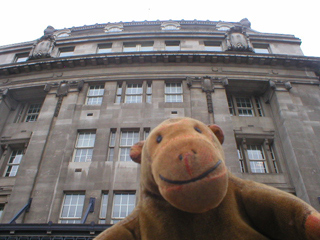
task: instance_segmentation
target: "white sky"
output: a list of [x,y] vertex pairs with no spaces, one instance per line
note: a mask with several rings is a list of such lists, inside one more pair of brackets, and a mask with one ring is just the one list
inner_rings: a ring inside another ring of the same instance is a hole
[[182,20],[196,20],[226,21],[237,22],[244,18],[248,18],[251,23],[251,28],[260,32],[292,34],[301,39],[302,39],[302,50],[306,56],[315,56],[320,57],[320,49],[319,45],[320,39],[319,19],[320,0],[306,0],[302,1],[294,0],[270,0],[266,1],[252,0],[243,1],[239,0],[196,0],[160,0],[156,1],[140,0],[132,1],[124,0],[93,0],[87,1],[75,0],[56,0],[52,1],[48,0],[7,0],[1,2],[0,27],[1,31],[0,40],[0,46],[10,44],[34,40],[41,37],[45,28],[50,25],[56,29],[69,28],[75,26],[91,25],[96,23],[141,21],[148,20]]

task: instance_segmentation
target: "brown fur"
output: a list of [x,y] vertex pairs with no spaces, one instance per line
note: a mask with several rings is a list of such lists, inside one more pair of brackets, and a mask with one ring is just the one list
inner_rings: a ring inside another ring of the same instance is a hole
[[140,142],[132,147],[131,156],[133,160],[141,164],[141,196],[136,208],[128,217],[100,234],[96,239],[101,240],[239,240],[256,240],[277,239],[292,240],[297,239],[320,240],[320,214],[305,202],[287,193],[265,185],[240,179],[228,172],[224,162],[224,155],[221,145],[224,139],[222,130],[216,125],[207,126],[196,120],[188,118],[180,118],[165,121],[152,131],[146,142]]

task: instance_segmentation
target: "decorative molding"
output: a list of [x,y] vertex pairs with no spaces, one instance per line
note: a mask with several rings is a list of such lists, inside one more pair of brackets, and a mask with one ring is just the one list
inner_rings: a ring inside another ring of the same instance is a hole
[[261,60],[263,60],[263,66],[275,66],[294,67],[299,69],[309,68],[315,71],[320,71],[320,57],[314,57],[294,56],[290,57],[286,55],[275,55],[271,54],[267,55],[236,53],[220,53],[198,52],[192,53],[180,51],[164,54],[160,52],[148,53],[144,54],[140,52],[138,53],[116,53],[84,55],[80,56],[74,56],[63,58],[55,58],[34,60],[30,62],[14,63],[0,66],[0,76],[7,76],[46,70],[47,71],[64,68],[65,69],[70,68],[94,66],[100,65],[129,64],[141,63],[142,59],[144,63],[157,63],[166,62],[169,64],[174,64],[178,62],[190,62],[207,64],[208,63],[218,64],[231,63],[238,64],[261,65]]
[[110,23],[106,25],[104,29],[105,32],[122,32],[124,29],[124,27],[122,23]]
[[169,31],[172,30],[180,30],[181,28],[180,24],[179,22],[171,21],[165,21],[167,22],[162,22],[161,26],[161,30]]

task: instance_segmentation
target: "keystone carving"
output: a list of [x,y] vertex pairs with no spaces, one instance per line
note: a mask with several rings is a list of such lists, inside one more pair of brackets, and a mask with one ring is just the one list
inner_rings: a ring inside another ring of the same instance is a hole
[[49,26],[44,30],[44,34],[34,45],[29,56],[29,59],[52,58],[51,54],[53,49],[55,45],[55,37],[53,33],[56,31],[52,26]]
[[230,51],[248,51],[252,52],[253,50],[248,37],[245,31],[245,28],[244,28],[240,26],[235,26],[237,27],[232,27],[226,34],[226,38],[227,50]]

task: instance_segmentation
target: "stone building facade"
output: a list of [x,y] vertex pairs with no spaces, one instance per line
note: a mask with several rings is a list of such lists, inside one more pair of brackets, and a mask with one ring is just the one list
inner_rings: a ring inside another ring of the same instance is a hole
[[292,35],[263,33],[251,29],[251,24],[246,18],[239,22],[191,21],[153,21],[100,24],[57,30],[49,26],[39,40],[0,47],[0,235],[10,234],[16,236],[41,229],[39,236],[87,228],[82,236],[93,236],[103,229],[120,220],[133,209],[139,194],[139,166],[128,158],[128,148],[135,142],[146,138],[149,132],[163,120],[174,117],[193,117],[207,124],[215,123],[221,126],[225,134],[224,147],[228,169],[239,177],[265,183],[296,195],[320,211],[320,101],[319,80],[320,58],[304,56],[300,48],[301,40]]

